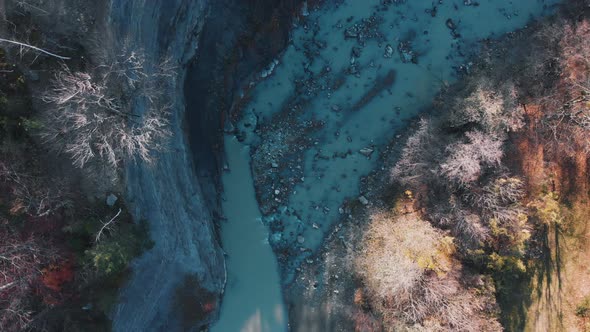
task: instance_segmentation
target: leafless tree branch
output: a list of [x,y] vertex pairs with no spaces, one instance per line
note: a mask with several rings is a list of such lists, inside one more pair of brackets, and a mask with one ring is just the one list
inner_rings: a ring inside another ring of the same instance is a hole
[[114,222],[115,222],[117,217],[121,214],[122,210],[120,209],[119,209],[116,215],[107,222],[103,224],[103,225],[97,234],[95,238],[95,243],[98,243],[100,239],[101,236],[105,230],[105,229],[109,229]]
[[0,42],[3,42],[15,45],[22,47],[26,47],[53,57],[63,60],[70,60],[71,58],[69,57],[61,56],[43,49],[35,46],[20,42],[6,39],[0,38]]

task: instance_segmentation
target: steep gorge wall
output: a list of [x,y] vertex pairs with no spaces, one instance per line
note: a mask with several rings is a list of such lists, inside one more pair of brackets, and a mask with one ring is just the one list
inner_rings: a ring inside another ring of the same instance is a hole
[[248,79],[268,65],[287,45],[292,21],[298,11],[302,0],[219,0],[211,3],[210,14],[203,27],[199,47],[203,51],[189,63],[185,83],[185,96],[187,103],[186,115],[190,144],[194,154],[198,177],[208,183],[212,178],[218,184],[220,165],[222,158],[222,130],[227,119],[238,114],[230,114],[235,102],[239,99],[238,92],[248,83]]
[[[221,214],[219,202],[219,172],[223,157],[222,144],[223,124],[234,100],[233,95],[252,73],[260,71],[288,42],[291,20],[299,8],[300,0],[273,1],[269,0],[119,0],[97,1],[75,0],[33,0],[22,2],[0,0],[0,31],[3,37],[13,37],[73,58],[65,64],[77,71],[93,65],[93,56],[103,48],[115,54],[124,43],[131,49],[141,50],[151,62],[167,57],[177,66],[174,90],[170,99],[174,101],[171,123],[173,133],[168,149],[159,155],[155,164],[129,163],[124,172],[124,199],[135,219],[148,221],[154,246],[131,264],[132,272],[120,292],[118,302],[112,313],[114,331],[198,330],[215,320],[223,291],[225,275],[222,250],[215,229],[215,219]],[[51,70],[29,71],[40,91],[51,77]],[[59,68],[59,61],[50,58],[41,58],[44,69]],[[144,104],[137,100],[134,111],[143,113]]]
[[[172,98],[174,104],[171,125],[173,133],[168,149],[158,157],[156,166],[140,163],[128,165],[126,173],[127,199],[136,219],[144,219],[148,221],[155,246],[132,264],[132,276],[121,291],[119,302],[113,313],[113,331],[183,330],[208,324],[212,318],[203,300],[217,303],[222,292],[224,271],[222,252],[214,233],[211,209],[207,204],[201,185],[196,179],[191,154],[188,148],[183,126],[185,106],[182,88],[187,62],[199,53],[197,45],[208,10],[207,1],[150,1],[130,0],[112,2],[109,9],[109,26],[116,27],[116,38],[127,39],[136,48],[144,50],[147,57],[155,61],[162,57],[168,57],[178,66],[176,83]],[[143,104],[139,103],[135,106],[141,110]]]
[[220,247],[213,228],[215,221],[221,214],[219,200],[220,183],[219,174],[223,160],[222,141],[223,127],[232,106],[234,95],[250,76],[265,67],[287,44],[292,20],[299,7],[300,0],[275,1],[261,0],[225,0],[206,3],[180,0],[171,3],[164,1],[155,6],[146,6],[145,1],[128,0],[111,6],[111,18],[123,36],[128,35],[152,52],[154,57],[168,54],[181,65],[175,99],[173,152],[163,155],[155,169],[145,165],[130,166],[127,173],[128,197],[136,208],[136,217],[148,219],[156,247],[134,263],[134,276],[121,294],[121,300],[114,317],[114,331],[157,330],[163,328],[175,330],[195,329],[211,323],[215,318],[225,280]]
[[[170,99],[173,103],[172,108],[171,127],[173,134],[166,150],[159,155],[155,164],[128,163],[124,171],[123,184],[115,188],[106,178],[87,194],[100,196],[103,190],[121,190],[126,204],[137,221],[146,220],[155,246],[133,262],[130,275],[120,292],[119,300],[112,313],[113,331],[150,331],[166,329],[176,331],[199,327],[208,324],[215,316],[215,304],[219,302],[224,282],[224,265],[221,247],[214,233],[211,208],[205,200],[200,184],[195,176],[192,154],[189,150],[183,124],[185,108],[183,88],[187,62],[199,54],[198,43],[209,9],[208,1],[171,0],[151,1],[134,0],[112,1],[58,0],[54,1],[34,0],[20,2],[0,0],[0,36],[30,43],[70,58],[63,63],[74,71],[86,71],[100,63],[99,55],[103,53],[119,55],[123,46],[145,54],[147,63],[154,63],[167,57],[176,68]],[[35,64],[22,63],[35,92],[46,89],[53,71],[62,67],[60,61],[50,57],[40,57]],[[133,110],[137,113],[144,113],[144,103],[138,99]],[[36,107],[42,109],[40,102]]]

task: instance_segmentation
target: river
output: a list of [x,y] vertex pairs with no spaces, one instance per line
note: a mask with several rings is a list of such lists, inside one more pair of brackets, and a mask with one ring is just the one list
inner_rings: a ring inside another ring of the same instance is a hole
[[[477,53],[480,39],[499,37],[503,34],[523,27],[533,19],[551,13],[559,0],[406,1],[327,1],[320,8],[309,8],[292,31],[292,43],[260,76],[260,81],[245,93],[250,100],[243,109],[243,119],[238,125],[238,136],[252,148],[252,164],[256,187],[252,183],[247,149],[233,139],[226,139],[226,150],[231,170],[223,178],[226,200],[223,207],[228,221],[222,225],[223,245],[228,255],[228,281],[220,321],[212,330],[221,332],[242,331],[284,331],[284,309],[280,309],[280,285],[291,283],[300,264],[314,264],[313,256],[335,224],[346,222],[345,201],[354,201],[370,205],[359,191],[360,180],[376,166],[380,150],[407,122],[432,104],[433,99],[443,86],[452,83],[469,71],[469,57]],[[270,244],[280,256],[281,279],[276,275],[277,264],[266,241],[269,232],[262,224],[270,227]],[[256,204],[254,189],[258,195],[262,217]]]
[[227,254],[227,283],[221,309],[221,320],[211,328],[213,332],[275,332],[286,331],[286,315],[282,300],[278,268],[273,252],[268,243],[268,230],[263,224],[254,191],[254,187],[250,171],[249,147],[241,144],[234,137],[226,136],[225,147],[228,169],[222,177],[223,187],[223,208],[226,220],[222,224],[222,245]]
[[239,125],[241,136],[256,148],[253,163],[264,222],[272,228],[271,243],[277,252],[289,252],[284,258],[285,284],[290,282],[297,267],[318,250],[325,236],[346,214],[343,203],[360,199],[359,185],[362,178],[375,167],[381,148],[406,126],[407,121],[429,107],[443,86],[454,82],[470,69],[469,57],[477,54],[480,40],[499,37],[506,33],[523,27],[534,19],[552,13],[558,0],[506,1],[391,1],[369,0],[364,1],[328,1],[318,9],[309,9],[309,14],[293,30],[291,43],[276,61],[272,74],[260,82],[249,95],[251,101],[244,109],[244,118]]

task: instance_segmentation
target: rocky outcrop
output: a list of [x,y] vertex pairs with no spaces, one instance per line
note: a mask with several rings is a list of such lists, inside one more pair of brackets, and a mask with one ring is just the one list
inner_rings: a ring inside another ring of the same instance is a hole
[[[0,0],[0,31],[3,36],[26,41],[72,58],[66,64],[77,71],[93,67],[96,53],[116,53],[122,45],[143,52],[149,61],[167,57],[176,65],[175,85],[170,97],[174,102],[171,123],[173,133],[167,150],[159,155],[155,164],[129,163],[124,170],[124,199],[136,221],[145,220],[149,225],[154,246],[132,263],[130,275],[120,292],[119,300],[112,313],[114,331],[198,330],[216,319],[225,280],[223,255],[213,222],[219,214],[219,173],[222,156],[222,128],[234,101],[234,93],[247,83],[250,75],[263,69],[288,42],[291,19],[298,10],[301,0],[219,0],[107,0],[103,1],[69,0],[33,0],[22,2]],[[50,78],[51,69],[60,65],[56,59],[40,58],[42,70],[27,73],[41,90]],[[144,104],[138,99],[134,112],[143,113]],[[28,29],[14,29],[17,25]]]
[[128,199],[135,208],[135,216],[149,221],[155,246],[133,264],[133,276],[121,293],[120,303],[114,313],[113,327],[115,331],[184,330],[197,329],[208,324],[215,318],[224,281],[223,261],[220,248],[214,234],[213,220],[219,213],[219,172],[222,159],[222,129],[234,99],[234,94],[247,80],[250,75],[267,65],[285,46],[288,40],[291,21],[299,5],[299,0],[278,1],[260,0],[253,1],[225,0],[211,2],[182,0],[149,2],[139,0],[115,1],[110,9],[110,16],[121,37],[135,41],[154,57],[168,55],[180,65],[173,126],[175,130],[171,152],[161,156],[155,168],[142,164],[129,166],[127,173]]
[[[153,59],[168,57],[177,65],[178,75],[172,99],[174,103],[171,125],[173,132],[169,148],[159,156],[156,165],[141,163],[128,165],[125,178],[127,187],[127,200],[136,219],[144,219],[148,221],[155,246],[132,264],[132,276],[121,291],[119,302],[113,313],[113,331],[145,331],[166,330],[173,331],[197,329],[210,323],[224,285],[224,265],[220,245],[215,235],[211,211],[202,188],[195,175],[194,166],[183,128],[185,106],[183,91],[186,63],[198,53],[198,42],[208,9],[206,1],[177,0],[173,1],[153,1],[129,0],[125,1],[113,1],[109,9],[109,18],[116,31],[117,38],[128,40],[134,48],[143,49],[147,57]],[[142,103],[135,105],[141,110]]]

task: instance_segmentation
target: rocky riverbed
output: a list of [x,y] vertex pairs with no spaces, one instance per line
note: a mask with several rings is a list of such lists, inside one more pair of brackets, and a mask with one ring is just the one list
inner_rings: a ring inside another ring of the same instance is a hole
[[248,101],[242,109],[243,118],[234,129],[238,138],[253,146],[253,171],[261,209],[272,232],[271,241],[286,270],[285,282],[289,281],[289,272],[317,249],[340,215],[346,215],[345,201],[358,201],[365,206],[369,203],[359,190],[359,182],[375,165],[375,159],[383,145],[396,135],[396,130],[405,126],[407,121],[428,106],[437,92],[469,70],[469,57],[478,51],[478,43],[526,25],[532,17],[551,12],[551,2],[519,3],[440,2],[435,5],[393,1],[353,3],[339,1],[324,3],[308,9],[310,14],[301,18],[293,32],[292,40],[282,56],[272,61],[273,72],[262,71],[259,76],[265,78],[243,97]]
[[291,41],[281,56],[269,62],[267,68],[241,90],[244,97],[234,104],[243,118],[227,130],[252,147],[252,167],[258,201],[266,223],[270,230],[270,241],[280,263],[282,280],[290,310],[291,329],[298,331],[333,330],[345,321],[327,312],[322,319],[321,304],[331,309],[346,302],[337,300],[343,296],[350,300],[350,288],[345,287],[347,277],[346,244],[358,229],[354,225],[359,209],[371,209],[377,204],[365,185],[368,174],[380,165],[378,156],[384,153],[387,145],[408,125],[408,121],[430,106],[433,99],[442,89],[470,71],[470,58],[480,50],[479,44],[526,26],[533,18],[552,13],[558,1],[515,2],[505,1],[441,1],[434,3],[424,3],[400,1],[369,1],[365,2],[329,1],[307,6],[292,31]]

